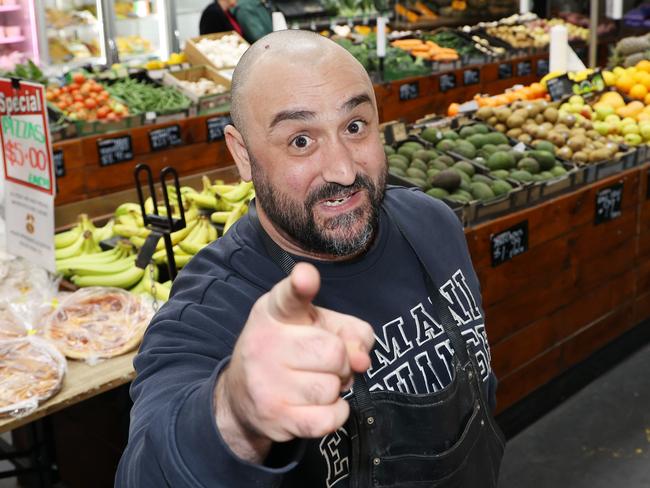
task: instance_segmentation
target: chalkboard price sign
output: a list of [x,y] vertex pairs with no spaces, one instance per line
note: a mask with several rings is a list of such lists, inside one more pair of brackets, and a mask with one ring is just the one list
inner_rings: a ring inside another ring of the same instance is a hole
[[596,196],[596,201],[595,224],[596,225],[615,219],[621,216],[621,207],[624,184],[622,182],[599,190]]
[[227,125],[231,124],[231,119],[228,115],[224,117],[214,117],[206,120],[207,128],[207,138],[208,142],[212,142],[224,139],[224,130]]
[[453,73],[446,73],[439,76],[439,91],[443,93],[455,88],[457,83],[456,75]]
[[413,83],[408,83],[400,85],[399,90],[399,97],[400,101],[404,101],[416,99],[420,96],[419,86],[419,82],[411,82]]
[[126,161],[132,160],[134,156],[132,146],[132,142],[130,134],[122,136],[100,140],[97,143],[100,166],[107,166]]
[[564,75],[549,79],[547,82],[547,89],[552,100],[555,101],[560,100],[564,98],[573,94],[573,82],[569,79],[567,75]]
[[532,64],[530,60],[524,60],[526,61],[521,61],[517,63],[517,76],[521,77],[530,76],[532,73]]
[[64,158],[63,150],[58,149],[53,151],[53,159],[55,174],[57,178],[64,177],[66,173],[65,169]]
[[463,72],[463,78],[465,87],[466,86],[478,84],[480,83],[480,69],[468,69]]
[[181,129],[179,125],[172,125],[170,126],[164,127],[152,130],[149,133],[150,148],[154,151],[161,150],[180,145],[182,144]]
[[513,68],[511,63],[503,63],[498,65],[498,79],[502,80],[512,78],[513,74]]
[[538,59],[536,72],[538,77],[542,77],[549,73],[549,61],[546,59]]
[[495,267],[514,258],[514,257],[527,251],[528,249],[528,221],[526,220],[513,226],[508,229],[490,237],[492,266]]

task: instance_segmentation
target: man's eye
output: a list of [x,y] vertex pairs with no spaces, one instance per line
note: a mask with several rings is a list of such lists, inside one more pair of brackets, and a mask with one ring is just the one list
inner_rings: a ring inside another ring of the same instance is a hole
[[347,128],[348,132],[352,134],[357,134],[361,132],[362,132],[366,125],[367,124],[363,121],[361,120],[357,120],[350,123]]
[[303,149],[307,148],[310,144],[312,140],[308,137],[303,135],[299,135],[301,136],[298,136],[292,140],[291,145],[299,149]]

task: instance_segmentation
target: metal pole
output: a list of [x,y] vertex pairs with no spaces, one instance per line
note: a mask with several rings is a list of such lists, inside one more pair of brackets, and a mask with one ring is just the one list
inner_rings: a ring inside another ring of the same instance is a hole
[[590,0],[590,21],[589,44],[589,68],[595,68],[597,63],[597,33],[599,10],[599,0]]

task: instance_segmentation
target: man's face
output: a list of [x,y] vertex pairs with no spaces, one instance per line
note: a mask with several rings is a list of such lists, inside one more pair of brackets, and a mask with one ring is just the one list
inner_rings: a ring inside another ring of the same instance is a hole
[[271,70],[264,78],[264,87],[275,87],[257,91],[249,86],[246,138],[258,203],[276,227],[306,251],[337,256],[353,255],[365,249],[372,240],[377,224],[379,206],[383,197],[387,168],[378,130],[378,124],[372,88],[361,68],[349,62],[337,63],[325,61],[307,70],[297,62],[289,62],[283,71]]

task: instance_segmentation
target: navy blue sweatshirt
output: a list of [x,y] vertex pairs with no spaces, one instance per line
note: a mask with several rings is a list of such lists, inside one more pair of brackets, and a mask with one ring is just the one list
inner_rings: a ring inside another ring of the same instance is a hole
[[[346,487],[350,463],[347,437],[344,428],[321,439],[301,440],[274,445],[264,465],[256,465],[239,459],[221,439],[213,413],[213,394],[218,374],[227,363],[235,343],[255,301],[286,276],[267,254],[256,223],[245,216],[224,236],[200,252],[175,279],[171,298],[153,318],[134,363],[138,374],[131,387],[133,402],[129,443],[118,468],[116,486],[124,488],[199,487]],[[370,249],[361,257],[345,262],[314,262],[321,274],[321,288],[315,300],[316,305],[359,317],[374,326],[376,340],[366,378],[371,390],[388,390],[409,393],[435,392],[449,384],[453,347],[434,315],[418,258],[382,208],[378,233]],[[495,380],[492,374],[478,280],[472,267],[462,227],[448,207],[416,190],[389,187],[382,205],[391,209],[410,238],[417,239],[416,247],[430,270],[478,363],[486,394],[494,406]]]

